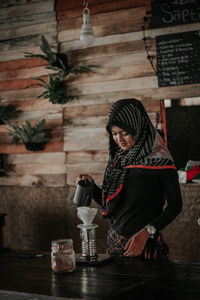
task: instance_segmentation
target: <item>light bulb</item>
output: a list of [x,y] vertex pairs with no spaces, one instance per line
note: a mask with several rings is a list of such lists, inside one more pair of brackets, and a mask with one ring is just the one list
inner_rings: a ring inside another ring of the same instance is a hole
[[[95,39],[94,34],[92,27],[90,23],[90,13],[88,8],[85,8],[83,11],[83,23],[80,34],[80,38],[81,42],[85,45],[89,45],[93,43]],[[84,12],[87,10],[87,13]]]

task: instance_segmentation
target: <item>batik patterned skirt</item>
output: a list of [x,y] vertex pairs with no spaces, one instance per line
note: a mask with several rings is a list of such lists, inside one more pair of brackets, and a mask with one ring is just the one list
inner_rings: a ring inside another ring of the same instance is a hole
[[[169,248],[167,244],[164,240],[162,235],[159,231],[154,238],[149,238],[146,243],[146,244],[142,253],[139,257],[143,259],[158,260],[168,260],[169,254]],[[125,252],[124,248],[126,244],[128,241],[128,239],[120,235],[114,230],[111,227],[108,232],[107,239],[107,248],[108,254],[116,256],[123,256],[124,251]]]

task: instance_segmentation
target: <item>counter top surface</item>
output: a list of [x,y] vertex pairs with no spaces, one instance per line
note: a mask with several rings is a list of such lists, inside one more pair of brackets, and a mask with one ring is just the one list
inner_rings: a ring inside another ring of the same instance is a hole
[[76,270],[70,273],[60,274],[55,274],[51,269],[51,264],[50,255],[46,254],[41,257],[36,257],[33,255],[21,255],[13,254],[0,254],[0,300],[14,300],[35,299],[33,300],[46,299],[103,299],[107,300],[112,299],[152,299],[168,299],[195,300],[200,299],[200,263],[184,262],[165,262],[144,261],[133,258],[120,258],[103,264],[91,265],[77,263]]

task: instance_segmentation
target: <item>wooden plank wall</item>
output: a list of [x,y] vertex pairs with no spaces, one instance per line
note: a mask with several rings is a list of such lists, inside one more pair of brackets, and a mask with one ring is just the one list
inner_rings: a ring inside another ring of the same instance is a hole
[[[93,175],[97,183],[101,183],[102,178],[107,159],[107,138],[105,127],[108,112],[112,103],[120,98],[134,97],[140,99],[145,106],[154,124],[159,116],[159,127],[161,127],[160,108],[160,100],[166,98],[178,98],[200,96],[200,85],[196,85],[158,88],[157,78],[147,58],[144,46],[142,26],[144,25],[144,16],[150,12],[150,0],[96,0],[88,1],[91,15],[91,22],[96,36],[95,43],[88,47],[83,46],[79,40],[80,29],[82,24],[82,18],[83,0],[74,1],[58,0],[55,5],[53,0],[19,0],[2,0],[0,6],[0,95],[6,100],[5,104],[11,103],[24,111],[15,121],[20,123],[27,119],[33,123],[45,117],[47,121],[47,128],[51,131],[52,139],[46,146],[43,152],[27,152],[23,145],[10,145],[10,139],[4,125],[0,125],[0,153],[5,153],[5,165],[7,169],[7,176],[0,178],[0,185],[43,186],[58,186],[73,185],[75,176],[80,172],[88,172]],[[24,51],[40,54],[41,34],[44,34],[53,47],[63,53],[67,53],[70,63],[86,65],[92,64],[97,66],[94,73],[71,76],[66,80],[66,84],[76,99],[65,105],[53,105],[46,99],[37,99],[43,90],[39,88],[24,89],[36,77],[41,76],[46,79],[47,72],[44,62],[38,59],[24,58]],[[161,34],[200,29],[199,23],[149,30],[149,20],[146,24],[146,33],[150,54],[155,56],[155,36]]]
[[67,178],[67,183],[71,185],[77,172],[92,172],[97,182],[101,182],[107,155],[107,141],[104,128],[111,103],[121,98],[134,97],[140,99],[145,106],[154,124],[156,120],[156,116],[160,116],[160,100],[167,98],[178,98],[187,97],[189,94],[195,96],[200,94],[200,86],[196,85],[162,88],[158,88],[157,78],[150,64],[144,47],[142,26],[145,25],[149,53],[156,58],[155,39],[156,35],[199,28],[199,23],[183,26],[176,26],[168,28],[149,30],[149,19],[144,25],[144,17],[150,13],[150,0],[135,0],[111,1],[98,0],[88,1],[91,15],[91,23],[95,33],[95,43],[86,48],[79,40],[80,28],[82,21],[82,15],[83,1],[77,0],[74,4],[68,1],[60,0],[57,2],[58,38],[60,51],[68,54],[70,61],[86,64],[93,64],[98,66],[93,74],[84,74],[75,78],[70,78],[70,86],[74,95],[78,95],[74,88],[78,88],[79,101],[73,102],[64,108],[64,131],[64,150],[67,154],[66,161]]
[[36,83],[33,78],[40,77],[46,79],[49,72],[45,67],[46,63],[43,60],[35,58],[25,58],[24,52],[41,53],[40,47],[41,43],[41,36],[44,35],[56,52],[58,47],[57,38],[57,24],[55,6],[55,0],[33,0],[29,1],[23,0],[1,0],[0,9],[0,94],[5,100],[4,105],[11,104],[23,111],[18,117],[10,121],[20,124],[27,120],[33,125],[43,118],[46,118],[46,127],[50,131],[52,139],[45,147],[45,150],[40,152],[31,152],[26,150],[23,144],[11,145],[11,136],[8,137],[7,126],[3,125],[0,126],[0,153],[5,153],[4,161],[6,172],[6,176],[0,178],[0,185],[23,186],[65,186],[65,154],[63,151],[63,108],[58,105],[53,105],[46,99],[36,99],[43,92],[43,88],[34,88],[24,89],[31,83]]
[[[68,54],[69,60],[75,63],[79,62],[83,65],[96,65],[95,73],[87,74],[83,74],[77,77],[71,77],[68,82],[73,94],[79,97],[77,101],[69,104],[64,110],[64,150],[66,153],[67,184],[72,184],[77,173],[88,172],[94,177],[96,182],[101,184],[104,171],[108,156],[107,155],[108,141],[105,126],[109,110],[112,103],[120,98],[135,97],[132,93],[133,87],[136,89],[138,79],[145,74],[151,77],[153,75],[153,71],[146,59],[145,53],[141,50],[144,46],[142,41],[133,42],[120,40],[123,35],[138,33],[142,26],[142,18],[149,4],[148,1],[101,1],[90,1],[89,6],[91,14],[91,21],[95,34],[95,43],[90,47],[86,47],[81,44],[79,40],[80,30],[82,22],[82,17],[83,1],[77,1],[73,4],[65,1],[57,1],[57,7],[58,33],[58,40],[60,47],[60,51]],[[160,113],[160,105],[158,101],[152,101],[151,107],[145,96],[143,98],[149,111],[152,120],[155,121],[156,115]],[[136,11],[137,17],[132,18]]]

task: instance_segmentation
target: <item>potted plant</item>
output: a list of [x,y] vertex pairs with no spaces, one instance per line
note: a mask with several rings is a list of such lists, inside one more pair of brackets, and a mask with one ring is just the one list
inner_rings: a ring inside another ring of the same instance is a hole
[[49,64],[46,68],[51,69],[57,71],[59,76],[62,78],[64,78],[70,74],[77,74],[83,72],[93,72],[91,68],[94,67],[93,65],[85,66],[78,65],[76,66],[69,65],[68,60],[67,54],[61,53],[57,53],[52,50],[50,45],[44,36],[42,36],[42,44],[40,48],[44,54],[34,54],[29,52],[25,52],[25,57],[37,57],[44,60]]
[[[4,124],[4,122],[5,124],[4,119],[5,121],[10,119],[14,117],[20,112],[22,111],[20,110],[16,110],[16,108],[12,105],[7,105],[3,106],[0,106],[0,124]],[[0,104],[3,99],[0,95]]]
[[38,98],[42,97],[47,98],[54,104],[65,104],[70,100],[74,98],[74,97],[70,95],[65,83],[64,80],[70,73],[75,75],[79,73],[86,72],[93,72],[92,68],[95,66],[91,65],[86,66],[78,65],[69,65],[68,60],[67,54],[61,53],[57,53],[52,50],[50,45],[44,36],[42,36],[42,44],[40,47],[44,54],[36,54],[25,52],[25,57],[36,57],[44,60],[49,64],[45,68],[51,69],[57,71],[57,73],[53,75],[48,74],[48,84],[42,78],[35,78],[39,82],[36,84],[30,84],[27,88],[34,86],[41,86],[46,89],[42,94],[38,96]]
[[64,104],[74,98],[73,96],[69,95],[69,93],[65,85],[63,80],[58,76],[55,76],[55,77],[49,74],[48,75],[48,83],[46,83],[43,79],[39,78],[37,78],[35,79],[39,82],[35,84],[30,84],[27,88],[31,86],[40,86],[44,88],[45,90],[42,94],[37,97],[37,98],[41,98],[41,97],[49,99],[49,101],[53,103],[54,104]]
[[49,141],[50,139],[49,135],[45,129],[45,119],[39,121],[33,128],[27,120],[24,122],[26,123],[19,126],[12,124],[10,124],[6,122],[12,129],[13,130],[8,129],[9,133],[13,136],[12,143],[12,144],[16,143],[20,140],[25,145],[26,149],[30,151],[34,151],[43,150],[43,149],[45,142]]

